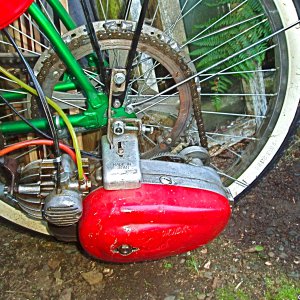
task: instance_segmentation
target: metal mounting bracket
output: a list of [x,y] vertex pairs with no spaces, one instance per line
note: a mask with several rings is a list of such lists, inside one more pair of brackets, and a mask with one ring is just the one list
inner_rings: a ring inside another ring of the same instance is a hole
[[141,186],[142,176],[140,166],[140,161],[137,135],[133,133],[126,133],[121,135],[114,135],[114,136],[110,143],[106,136],[102,136],[102,146],[103,168],[103,185],[105,189],[109,190],[132,189],[138,188]]

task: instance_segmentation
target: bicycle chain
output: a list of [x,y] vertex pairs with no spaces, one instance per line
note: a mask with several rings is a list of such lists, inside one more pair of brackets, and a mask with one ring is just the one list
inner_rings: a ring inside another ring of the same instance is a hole
[[[140,38],[141,42],[147,43],[156,48],[159,53],[162,53],[172,59],[180,68],[184,73],[187,79],[193,75],[190,59],[185,56],[187,55],[183,52],[175,41],[169,37],[162,34],[154,35],[152,31],[150,34],[143,32]],[[96,34],[99,41],[110,39],[123,39],[132,40],[134,33],[133,28],[135,23],[131,22],[121,22],[121,26],[117,21],[109,21],[111,22],[106,22]],[[197,85],[194,79],[188,82],[191,92],[194,115],[198,129],[201,146],[207,148],[207,141],[201,109],[201,103]],[[39,61],[40,67],[35,71],[39,72],[37,77],[40,83],[43,84],[49,72],[51,67],[59,61],[57,54],[52,49],[43,53]],[[85,45],[90,42],[85,33],[82,37],[69,38],[74,35],[75,30],[65,35],[64,39],[71,52]],[[31,104],[31,110],[32,118],[39,118],[39,113],[36,99],[32,97]],[[192,121],[191,119],[186,122],[188,128]],[[62,63],[58,66],[62,69],[66,69]]]

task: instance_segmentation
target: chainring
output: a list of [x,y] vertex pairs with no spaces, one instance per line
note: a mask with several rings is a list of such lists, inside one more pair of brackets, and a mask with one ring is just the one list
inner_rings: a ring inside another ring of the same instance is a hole
[[[140,37],[137,51],[146,55],[163,66],[172,77],[173,82],[178,83],[193,75],[194,66],[184,51],[183,52],[175,41],[156,28],[144,24],[142,33]],[[175,144],[180,136],[184,136],[191,123],[192,117],[192,106],[194,111],[194,116],[198,125],[199,135],[202,146],[206,147],[207,145],[201,110],[200,96],[198,91],[196,82],[191,80],[177,88],[179,93],[178,113],[176,119],[167,133],[155,132],[156,136],[160,136],[160,142],[150,150],[142,151],[144,157],[151,157],[157,153],[164,151],[169,151]],[[112,51],[116,50],[129,51],[136,24],[135,22],[118,20],[94,23],[96,34],[102,51]],[[35,71],[45,93],[48,97],[52,97],[54,87],[66,71],[66,68],[53,49],[45,51],[41,56],[35,67]],[[92,53],[93,49],[86,31],[85,27],[82,26],[62,36],[75,58],[79,60]],[[36,118],[40,117],[36,98],[31,98],[31,110],[32,118]],[[146,114],[141,118],[144,124],[149,122],[151,126],[151,115]],[[137,96],[134,101],[140,101]],[[140,117],[138,111],[135,113]]]

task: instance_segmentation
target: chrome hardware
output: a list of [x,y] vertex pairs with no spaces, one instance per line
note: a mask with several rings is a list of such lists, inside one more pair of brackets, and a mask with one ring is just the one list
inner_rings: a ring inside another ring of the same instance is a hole
[[140,187],[142,178],[140,167],[140,161],[138,144],[138,140],[136,134],[126,134],[120,135],[114,135],[112,142],[112,148],[106,136],[102,136],[102,146],[103,168],[103,185],[105,189],[109,190],[132,189]]
[[45,200],[44,211],[44,216],[47,221],[57,226],[69,226],[74,224],[78,222],[82,214],[82,203],[81,194],[75,191],[65,189],[58,193],[54,191],[47,196]]

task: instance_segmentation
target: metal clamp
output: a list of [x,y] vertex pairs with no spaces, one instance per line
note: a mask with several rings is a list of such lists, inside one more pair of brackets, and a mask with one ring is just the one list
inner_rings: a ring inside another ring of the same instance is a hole
[[103,168],[103,185],[105,189],[109,190],[132,189],[138,188],[141,186],[142,176],[140,168],[140,161],[137,135],[133,133],[127,133],[120,135],[115,135],[112,141],[112,148],[106,136],[102,136],[102,146]]

